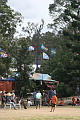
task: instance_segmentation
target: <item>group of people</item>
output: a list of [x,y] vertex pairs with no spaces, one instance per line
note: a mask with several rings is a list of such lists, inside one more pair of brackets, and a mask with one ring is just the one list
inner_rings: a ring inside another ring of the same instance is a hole
[[[43,90],[41,93],[40,90],[37,90],[37,92],[34,88],[33,97],[33,103],[29,100],[31,99],[27,99],[27,104],[24,103],[23,99],[18,99],[20,98],[16,97],[15,92],[13,89],[11,92],[3,92],[2,95],[1,106],[4,107],[4,104],[9,103],[7,104],[11,104],[11,108],[12,107],[16,110],[17,110],[16,105],[16,103],[21,102],[26,110],[28,108],[26,107],[32,105],[36,106],[36,110],[38,107],[40,110],[41,104],[42,106],[47,105],[48,107],[51,106],[51,111],[50,112],[54,111],[56,107],[56,105],[60,106],[64,106],[64,101],[61,97],[59,104],[57,101],[56,91],[55,93],[54,91],[52,88],[46,93],[47,92]],[[80,101],[78,96],[76,99],[74,95],[72,98],[72,106],[76,106],[74,105],[80,104]]]
[[[26,105],[22,99],[18,99],[18,96],[17,98],[14,92],[16,91],[12,90],[11,92],[3,92],[2,95],[2,102],[1,106],[3,107],[5,103],[11,104],[12,107],[16,110],[17,109],[15,104],[19,102],[20,101],[21,101],[25,109],[27,109],[27,106],[33,105],[36,106],[36,110],[38,107],[40,109],[41,106],[43,106],[47,105],[48,107],[51,106],[51,111],[50,112],[54,111],[56,107],[56,105],[60,106],[64,106],[64,99],[63,101],[62,97],[58,103],[57,100],[56,92],[54,92],[54,91],[52,88],[46,93],[47,92],[43,90],[41,93],[40,90],[37,90],[37,92],[34,88],[33,97],[33,104],[31,100],[30,102],[30,99],[27,99],[27,103]],[[78,104],[80,104],[80,101],[78,96],[76,99],[74,95],[72,98],[72,106],[74,106]]]
[[[48,93],[47,95],[43,89],[43,91],[41,94],[40,90],[36,90],[38,91],[34,90],[33,95],[34,101],[34,105],[36,106],[36,110],[38,107],[40,110],[41,105],[41,101],[42,101],[42,105],[44,105],[48,104],[48,106],[51,105],[51,111],[50,112],[54,111],[55,109],[57,100],[56,93],[54,93],[54,92],[51,88],[48,92]],[[11,104],[11,109],[12,107],[16,110],[17,110],[16,106],[16,102],[17,103],[21,100],[22,103],[25,109],[27,109],[26,105],[25,105],[23,100],[22,99],[18,99],[18,97],[16,97],[15,92],[13,89],[11,92],[2,92],[1,106],[2,106],[3,108],[6,103]],[[28,98],[27,101],[27,105],[29,105],[29,106],[33,104],[31,102]]]
[[1,97],[1,105],[2,109],[5,105],[6,104],[10,104],[11,106],[11,110],[13,107],[16,111],[17,109],[16,105],[18,104],[23,105],[24,109],[27,109],[27,106],[22,98],[18,97],[15,95],[15,91],[13,90],[10,92],[4,92],[3,90]]
[[38,105],[40,110],[41,102],[42,100],[42,105],[46,105],[46,103],[49,107],[51,104],[51,111],[50,112],[54,111],[56,106],[57,100],[56,93],[54,93],[54,91],[52,89],[52,88],[48,91],[47,95],[43,89],[43,92],[42,93],[39,91],[34,90],[33,95],[34,105],[36,105],[36,110],[38,107]]
[[[41,102],[42,106],[44,106],[48,105],[49,106],[51,102],[52,97],[54,93],[55,92],[51,89],[47,92],[43,90],[41,93],[41,100],[42,104]],[[36,95],[38,91],[37,92],[34,88],[33,97],[34,105],[36,105]],[[39,92],[40,92],[40,91],[39,90]]]
[[15,95],[14,90],[10,91],[12,92],[2,92],[2,98],[1,103],[1,107],[5,107],[4,106],[6,103],[11,104],[11,109],[13,107],[16,111],[17,109],[15,104],[17,100],[17,99]]
[[[27,99],[27,104],[24,103],[23,99],[18,99],[20,98],[16,97],[15,92],[13,89],[11,92],[2,92],[1,106],[2,106],[3,108],[6,103],[11,104],[11,109],[12,107],[16,110],[17,110],[16,106],[16,102],[17,103],[21,102],[25,109],[27,109],[27,106],[33,105],[36,106],[36,110],[38,107],[40,110],[41,104],[43,106],[47,105],[48,107],[51,106],[51,111],[50,112],[54,111],[56,107],[56,105],[60,106],[64,106],[64,100],[61,98],[59,102],[57,102],[58,100],[57,99],[56,92],[53,92],[55,91],[51,88],[46,94],[46,91],[43,90],[41,93],[40,90],[37,90],[37,92],[34,88],[33,97],[33,103],[29,100],[31,99]],[[72,106],[79,105],[80,105],[80,101],[78,96],[76,99],[74,95],[72,98],[72,104],[71,102]]]

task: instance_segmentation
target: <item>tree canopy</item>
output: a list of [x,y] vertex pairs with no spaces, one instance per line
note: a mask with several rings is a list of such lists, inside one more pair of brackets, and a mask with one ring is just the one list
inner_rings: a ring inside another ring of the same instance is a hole
[[[79,41],[80,35],[80,1],[78,0],[54,0],[53,4],[50,4],[49,8],[49,12],[53,20],[53,23],[49,24],[48,27],[52,28],[54,32],[50,32],[42,33],[42,30],[44,26],[44,20],[41,20],[41,24],[39,25],[38,23],[36,24],[28,22],[26,26],[22,28],[22,31],[25,32],[26,36],[24,37],[20,37],[18,38],[14,37],[15,32],[16,34],[16,29],[17,25],[21,23],[22,19],[22,17],[20,13],[13,10],[7,4],[7,0],[1,0],[0,3],[0,48],[5,51],[8,55],[6,58],[0,57],[0,76],[6,77],[4,76],[7,75],[13,75],[17,80],[17,82],[15,88],[19,95],[21,90],[26,94],[26,93],[28,89],[32,89],[36,86],[35,85],[29,78],[32,71],[32,66],[35,62],[36,64],[36,60],[38,57],[38,62],[41,66],[40,68],[35,71],[38,72],[45,73],[51,75],[52,79],[58,80],[60,83],[58,89],[58,93],[62,92],[63,89],[65,93],[61,96],[68,96],[74,93],[73,91],[75,91],[77,85],[80,85],[80,39]],[[42,55],[43,51],[49,56],[49,60],[43,60]],[[46,52],[39,47],[43,44],[43,45],[48,48],[48,52],[47,50]],[[29,46],[33,46],[35,48],[34,51],[28,51]],[[56,54],[52,55],[51,52],[51,48],[55,49],[56,50]],[[13,74],[10,70],[10,68],[15,68],[17,71],[14,72],[14,75]],[[71,91],[69,95],[69,93],[70,89]]]
[[[64,40],[65,44],[66,49],[67,47],[66,51],[68,49],[67,53],[65,57],[69,57],[68,59],[65,59],[68,61],[64,61],[67,63],[63,66],[68,68],[65,69],[67,74],[63,76],[67,77],[64,79],[68,79],[67,80],[69,85],[76,87],[78,83],[80,86],[80,74],[79,76],[80,70],[80,42],[79,38],[80,36],[80,1],[78,0],[55,0],[54,3],[49,6],[49,10],[50,14],[53,18],[53,24],[51,24],[51,27],[57,27],[57,28],[61,26],[62,26],[61,28],[61,32],[63,35],[65,42]],[[57,14],[59,10],[59,13],[57,17],[55,19],[54,16],[55,11]],[[70,57],[69,55],[70,52],[71,54],[71,55]],[[63,63],[64,59],[64,57],[62,61]],[[65,65],[69,64],[68,65],[68,66]]]

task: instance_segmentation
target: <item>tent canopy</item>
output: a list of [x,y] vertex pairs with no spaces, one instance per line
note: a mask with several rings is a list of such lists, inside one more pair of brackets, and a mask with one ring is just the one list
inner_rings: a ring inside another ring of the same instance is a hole
[[9,77],[5,79],[0,79],[0,81],[17,81],[11,77]]
[[50,75],[46,74],[38,73],[34,73],[31,79],[38,80],[48,81],[52,81],[52,82],[56,80],[52,80]]

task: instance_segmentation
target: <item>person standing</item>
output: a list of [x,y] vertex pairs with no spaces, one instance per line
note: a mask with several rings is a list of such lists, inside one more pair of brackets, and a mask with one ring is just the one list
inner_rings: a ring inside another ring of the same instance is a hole
[[34,105],[36,105],[36,93],[37,93],[35,89],[34,88],[33,97]]
[[54,97],[54,91],[52,89],[51,87],[48,93],[48,106],[50,106],[52,98],[53,95]]
[[45,91],[43,89],[42,96],[42,106],[45,106],[46,104],[46,100],[47,96]]
[[75,100],[76,102],[75,96],[73,96],[72,99],[72,106],[75,106],[76,105]]
[[49,112],[52,112],[53,110],[53,113],[56,107],[57,99],[56,93],[54,93],[53,97],[52,95],[52,99],[51,103],[52,101],[51,106],[51,111]]
[[40,92],[39,90],[36,94],[36,110],[39,105],[39,110],[40,108],[41,102],[41,98],[42,96]]

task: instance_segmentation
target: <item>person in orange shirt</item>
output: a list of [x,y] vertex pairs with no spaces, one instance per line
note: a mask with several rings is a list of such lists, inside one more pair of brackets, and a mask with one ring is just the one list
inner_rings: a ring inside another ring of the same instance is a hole
[[53,111],[53,113],[56,107],[57,99],[56,94],[55,92],[53,97],[52,95],[52,100],[51,109],[50,113],[51,112]]

